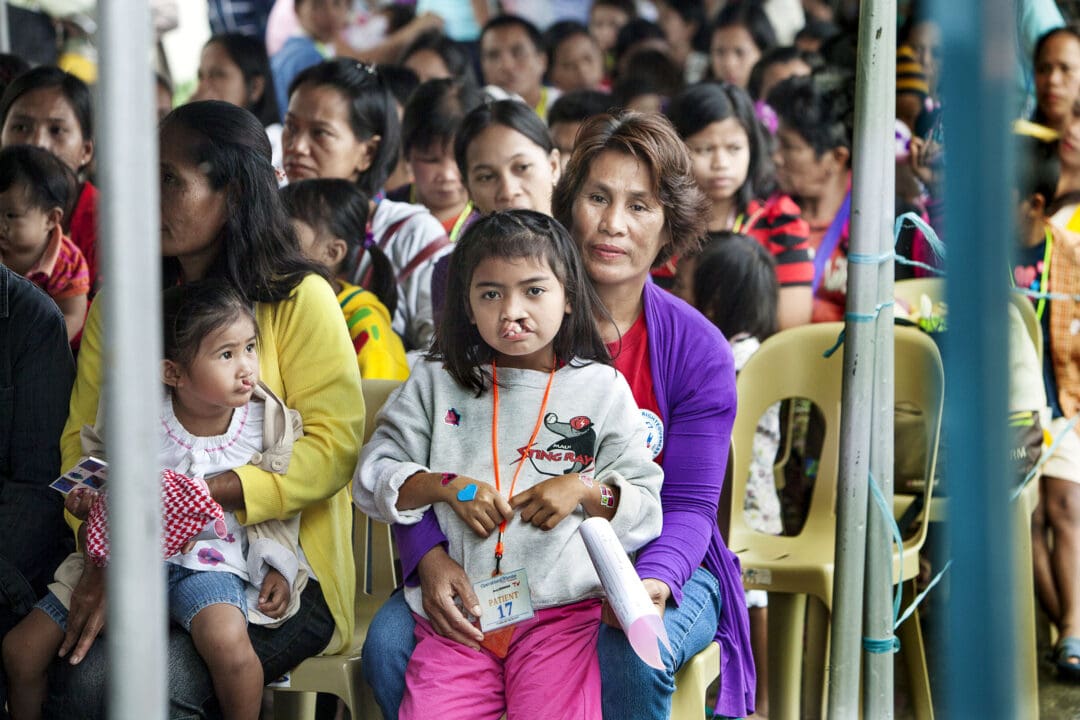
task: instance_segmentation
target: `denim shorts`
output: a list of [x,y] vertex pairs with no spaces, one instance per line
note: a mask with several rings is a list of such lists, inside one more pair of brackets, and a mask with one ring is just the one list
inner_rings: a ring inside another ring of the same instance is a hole
[[[168,603],[170,618],[190,632],[192,620],[200,611],[213,604],[226,604],[238,607],[247,617],[247,605],[245,591],[245,581],[231,572],[198,571],[167,562],[167,581]],[[51,591],[35,605],[47,614],[66,632],[68,609],[56,595]]]

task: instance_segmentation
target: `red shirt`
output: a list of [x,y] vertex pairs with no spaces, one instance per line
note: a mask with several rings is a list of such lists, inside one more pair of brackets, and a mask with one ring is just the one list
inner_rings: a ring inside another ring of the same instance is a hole
[[618,342],[609,343],[607,347],[616,368],[626,377],[633,395],[641,411],[649,431],[647,445],[653,453],[653,458],[656,463],[662,463],[662,455],[664,440],[664,427],[654,390],[644,313],[643,312]]
[[93,293],[99,287],[99,268],[96,248],[98,231],[97,218],[98,190],[89,182],[84,182],[77,202],[71,214],[68,234],[71,240],[81,252],[85,260],[89,274],[90,288]]

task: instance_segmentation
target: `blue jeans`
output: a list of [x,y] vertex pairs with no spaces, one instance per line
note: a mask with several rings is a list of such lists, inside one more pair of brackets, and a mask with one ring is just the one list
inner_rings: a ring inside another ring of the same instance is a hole
[[[669,716],[676,672],[686,661],[705,648],[715,637],[721,606],[717,579],[704,568],[699,568],[683,587],[683,601],[679,607],[668,606],[663,617],[674,655],[662,651],[667,671],[656,671],[639,660],[622,630],[601,624],[598,648],[601,670],[604,716],[606,720],[618,720],[654,718],[666,720]],[[369,628],[362,651],[362,671],[386,720],[395,720],[405,689],[405,670],[415,644],[414,632],[415,622],[402,593],[397,590],[377,612]]]
[[[249,635],[254,649],[262,664],[266,682],[273,682],[305,659],[321,652],[330,641],[334,630],[334,622],[318,582],[310,581],[303,592],[298,613],[276,629],[249,625]],[[77,667],[61,661],[54,662],[49,679],[49,693],[45,709],[45,718],[95,720],[106,718],[105,700],[108,668],[104,638],[98,637],[85,658]],[[210,676],[189,635],[175,625],[170,627],[167,643],[169,702],[169,717],[173,720],[202,720],[219,717]]]

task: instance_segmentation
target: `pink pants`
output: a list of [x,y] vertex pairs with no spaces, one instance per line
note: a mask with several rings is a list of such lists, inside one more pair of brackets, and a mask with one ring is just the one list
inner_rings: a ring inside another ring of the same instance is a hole
[[399,711],[400,720],[426,719],[435,716],[448,719],[497,720],[505,711],[508,719],[541,717],[547,719],[600,720],[602,714],[599,663],[596,649],[600,615],[600,600],[593,599],[565,606],[537,611],[537,620],[517,626],[506,657],[502,660],[486,650],[478,651],[437,634],[426,620],[417,616],[415,635],[418,642],[407,667],[405,695]]

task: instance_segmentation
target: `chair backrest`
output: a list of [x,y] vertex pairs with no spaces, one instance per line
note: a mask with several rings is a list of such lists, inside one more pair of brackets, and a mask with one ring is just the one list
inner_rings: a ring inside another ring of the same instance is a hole
[[[844,347],[826,358],[822,354],[836,343],[843,323],[819,323],[785,330],[768,339],[746,363],[737,378],[738,410],[733,431],[733,444],[736,450],[732,481],[731,548],[736,551],[746,547],[755,531],[746,526],[743,510],[755,431],[759,417],[774,403],[790,398],[807,398],[821,410],[825,424],[824,440],[807,518],[802,533],[834,533],[838,467]],[[924,412],[927,467],[925,477],[934,477],[943,398],[943,372],[940,354],[935,344],[926,334],[915,328],[895,327],[895,403],[909,402]]]
[[894,284],[894,298],[901,300],[911,308],[912,312],[918,312],[921,295],[926,295],[934,303],[945,301],[945,281],[941,278],[928,278],[912,278],[899,281]]
[[1043,338],[1042,327],[1033,304],[1028,298],[1014,292],[1009,292],[1009,300],[1017,309],[1034,346],[1040,365],[1043,360]]
[[[356,605],[357,631],[361,633],[365,625],[398,584],[390,525],[373,520],[354,508],[353,546],[356,569]],[[374,430],[374,419],[390,395],[401,383],[393,380],[363,380],[362,384],[366,413],[364,443],[369,440]]]

